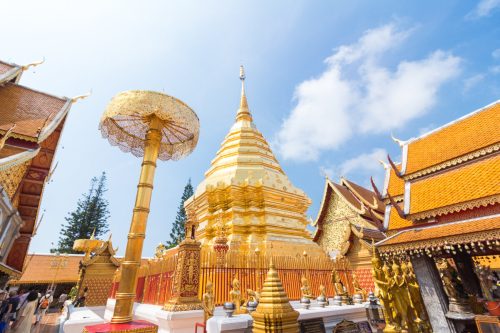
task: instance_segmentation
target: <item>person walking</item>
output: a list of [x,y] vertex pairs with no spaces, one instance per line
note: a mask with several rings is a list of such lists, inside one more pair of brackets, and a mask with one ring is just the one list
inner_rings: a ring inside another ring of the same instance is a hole
[[37,309],[37,313],[36,320],[35,324],[38,324],[41,320],[45,314],[53,300],[52,291],[48,291],[47,295],[42,296],[39,302],[39,305]]
[[26,303],[23,307],[19,313],[19,317],[14,323],[11,328],[14,333],[30,333],[33,322],[34,313],[36,308],[37,308],[38,294],[36,291],[31,291],[28,295],[26,299]]
[[9,303],[8,302],[8,292],[4,290],[0,290],[0,333],[4,332],[8,326],[8,320],[7,311]]
[[73,303],[75,307],[83,307],[85,306],[85,302],[86,298],[88,295],[88,287],[85,287],[83,291],[82,297],[81,295],[74,303]]
[[67,294],[63,292],[59,297],[58,300],[58,305],[61,310],[63,310],[64,306],[68,296]]

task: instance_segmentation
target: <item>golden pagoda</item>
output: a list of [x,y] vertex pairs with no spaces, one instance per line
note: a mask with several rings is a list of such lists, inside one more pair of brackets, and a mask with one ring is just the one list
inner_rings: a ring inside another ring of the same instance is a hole
[[248,106],[244,83],[245,77],[243,67],[240,67],[240,77],[242,84],[240,106],[237,112],[235,122],[226,136],[203,180],[196,189],[195,194],[185,202],[186,210],[195,215],[198,225],[195,238],[200,241],[203,248],[212,248],[218,232],[222,225],[226,233],[229,250],[243,251],[249,253],[258,247],[263,254],[271,252],[266,250],[272,248],[274,252],[281,253],[286,249],[288,255],[302,254],[304,250],[311,254],[323,254],[321,248],[312,241],[312,237],[306,228],[308,222],[305,214],[311,202],[305,193],[293,185],[285,174],[266,141],[255,125]]
[[287,332],[294,333],[299,332],[299,327],[298,322],[299,312],[293,309],[290,303],[286,293],[283,287],[277,271],[271,262],[269,271],[265,280],[257,308],[252,314],[253,320],[253,333],[268,332]]

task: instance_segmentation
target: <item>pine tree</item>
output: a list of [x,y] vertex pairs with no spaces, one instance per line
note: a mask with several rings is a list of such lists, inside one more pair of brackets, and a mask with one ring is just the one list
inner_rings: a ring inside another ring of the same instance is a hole
[[89,239],[94,231],[95,238],[108,232],[108,220],[109,216],[108,201],[104,198],[104,194],[107,190],[106,185],[106,175],[103,171],[99,179],[95,177],[92,178],[90,187],[87,193],[82,196],[78,201],[76,210],[69,212],[67,218],[65,216],[66,224],[62,224],[59,240],[57,248],[51,249],[51,252],[72,253],[77,253],[73,249],[73,244],[76,239]]
[[184,206],[185,201],[191,197],[194,193],[193,189],[190,178],[184,189],[184,190],[174,223],[172,227],[172,231],[170,233],[170,240],[166,242],[166,247],[171,248],[177,246],[185,237],[185,225],[187,218],[186,212]]

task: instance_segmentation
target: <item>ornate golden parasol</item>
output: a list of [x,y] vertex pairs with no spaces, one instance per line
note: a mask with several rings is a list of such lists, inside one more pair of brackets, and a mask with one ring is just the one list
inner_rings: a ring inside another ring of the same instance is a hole
[[111,144],[119,147],[122,151],[129,152],[143,159],[141,171],[129,234],[125,256],[121,264],[121,279],[116,297],[116,303],[111,323],[124,323],[132,321],[132,310],[137,280],[137,271],[141,262],[142,250],[150,204],[157,159],[166,160],[177,160],[191,153],[197,144],[199,132],[199,119],[192,109],[181,101],[173,97],[158,92],[133,90],[120,93],[112,99],[102,117],[99,127],[103,136],[108,139]]

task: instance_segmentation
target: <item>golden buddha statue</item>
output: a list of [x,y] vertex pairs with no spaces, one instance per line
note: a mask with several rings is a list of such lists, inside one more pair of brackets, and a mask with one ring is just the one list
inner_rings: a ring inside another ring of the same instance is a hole
[[319,291],[320,293],[318,297],[317,298],[318,302],[319,300],[323,300],[327,303],[324,305],[329,305],[329,302],[328,297],[326,293],[326,288],[322,283],[319,287]]
[[391,294],[395,312],[395,317],[396,329],[404,330],[408,330],[410,326],[409,315],[412,310],[412,305],[410,300],[407,286],[406,281],[402,274],[400,266],[394,261],[392,266],[393,274],[389,281],[389,291]]
[[302,298],[314,299],[314,297],[312,294],[311,288],[310,288],[308,279],[304,276],[303,276],[301,280],[302,285],[301,290]]
[[347,304],[348,302],[349,295],[342,282],[340,276],[336,270],[333,270],[331,275],[332,279],[332,283],[334,286],[336,296],[340,296],[342,299],[342,304]]
[[229,294],[230,296],[230,300],[235,306],[235,314],[239,314],[242,313],[241,310],[241,306],[243,302],[242,296],[240,288],[240,284],[239,280],[235,277],[233,280],[232,284],[232,288]]
[[408,290],[410,295],[410,299],[414,310],[415,322],[423,324],[421,326],[427,331],[432,331],[428,318],[424,303],[420,292],[420,288],[418,282],[414,273],[413,268],[410,260],[406,264],[404,261],[401,265],[402,272],[407,282]]
[[213,291],[213,286],[212,282],[208,281],[206,285],[206,292],[203,294],[202,299],[202,305],[204,312],[204,320],[205,322],[210,318],[213,316],[215,307]]
[[366,290],[361,287],[355,273],[352,274],[353,281],[353,285],[355,293],[356,294],[358,294],[362,296],[362,300],[364,300],[366,297]]
[[391,296],[388,289],[388,285],[389,271],[388,267],[384,264],[382,268],[381,260],[377,255],[375,248],[373,251],[372,266],[373,268],[372,273],[375,285],[375,295],[379,300],[384,310],[385,317],[386,323],[386,327],[383,331],[389,332],[394,331],[394,325],[393,312],[391,306]]

